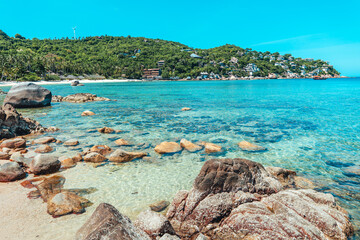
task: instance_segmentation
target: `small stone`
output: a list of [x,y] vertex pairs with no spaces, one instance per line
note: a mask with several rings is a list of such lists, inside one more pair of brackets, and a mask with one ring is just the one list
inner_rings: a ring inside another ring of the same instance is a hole
[[106,160],[106,156],[105,158],[102,154],[95,152],[91,152],[87,154],[83,157],[83,160],[86,162],[98,163],[102,162]]
[[192,109],[188,107],[185,107],[180,110],[184,111],[188,111],[192,110]]
[[97,130],[101,133],[106,133],[107,134],[115,132],[114,131],[114,129],[107,127],[102,127],[104,128],[100,128]]
[[127,152],[121,149],[117,149],[116,151],[109,155],[109,161],[121,163],[126,162],[128,162],[138,158],[143,158],[141,157],[147,156],[147,153],[141,152]]
[[8,162],[0,166],[0,182],[8,182],[22,179],[26,177],[26,174],[19,164],[15,162]]
[[206,153],[210,153],[221,152],[222,151],[222,147],[213,143],[207,143],[209,142],[205,143],[205,151]]
[[81,116],[91,116],[95,115],[95,113],[91,111],[87,111],[89,110],[82,112]]
[[180,143],[181,144],[179,145],[185,149],[190,152],[194,152],[198,151],[202,149],[202,147],[191,142],[185,139],[181,139]]
[[242,149],[240,150],[251,152],[259,152],[268,150],[266,148],[249,142],[245,141],[242,141],[238,143],[238,146]]
[[37,139],[32,142],[32,144],[46,144],[54,142],[56,142],[56,139],[53,137],[43,137],[38,139]]
[[53,148],[51,146],[47,145],[42,145],[36,149],[35,152],[38,153],[47,153],[53,151]]
[[170,202],[168,201],[163,200],[161,201],[160,201],[150,205],[149,206],[151,210],[156,212],[160,212],[164,210],[169,206]]
[[79,141],[75,139],[71,139],[66,141],[63,143],[63,145],[68,146],[75,146],[79,144]]
[[178,143],[174,142],[163,142],[161,143],[155,147],[154,151],[160,154],[171,153],[181,152],[182,148]]
[[11,139],[3,141],[0,145],[0,148],[4,148],[4,147],[13,149],[16,148],[25,148],[26,146],[26,140],[21,138],[14,138],[16,139]]
[[105,155],[109,154],[112,150],[109,146],[105,145],[96,145],[92,147],[91,147],[89,151],[92,152],[96,152],[101,154],[105,156]]
[[129,146],[132,144],[129,144],[129,142],[123,139],[119,139],[115,141],[115,145],[116,144],[120,146]]

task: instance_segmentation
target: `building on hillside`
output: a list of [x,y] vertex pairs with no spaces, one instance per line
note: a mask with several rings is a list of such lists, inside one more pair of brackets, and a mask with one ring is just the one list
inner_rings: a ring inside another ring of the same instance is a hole
[[279,55],[277,59],[277,60],[281,61],[285,59],[284,58],[282,55]]
[[312,58],[306,58],[303,60],[308,61],[314,61],[314,59]]
[[201,72],[200,75],[201,75],[201,79],[205,79],[210,77],[209,76],[208,72]]
[[251,63],[250,63],[243,69],[247,72],[251,72],[250,73],[261,71],[260,70],[255,64]]
[[190,56],[190,57],[195,58],[202,58],[202,57],[194,53],[193,52]]
[[143,74],[142,78],[147,79],[160,79],[161,77],[161,69],[157,68],[155,69],[145,69],[143,70]]
[[270,61],[275,61],[276,59],[276,57],[274,56],[270,56]]
[[238,63],[238,59],[236,57],[232,57],[230,61],[231,62],[235,64]]
[[157,64],[159,68],[163,66],[164,66],[165,62],[164,60],[161,60],[157,62]]

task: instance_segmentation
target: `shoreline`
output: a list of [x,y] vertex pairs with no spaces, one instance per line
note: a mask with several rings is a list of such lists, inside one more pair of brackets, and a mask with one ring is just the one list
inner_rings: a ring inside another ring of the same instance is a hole
[[[15,85],[19,83],[31,82],[40,85],[52,85],[71,84],[72,81],[78,81],[81,83],[100,83],[133,82],[157,82],[161,81],[168,82],[173,82],[173,81],[177,82],[182,81],[186,82],[186,81],[190,82],[197,81],[201,82],[202,81],[243,81],[266,80],[304,80],[308,79],[310,80],[313,78],[279,78],[275,79],[265,78],[241,78],[239,79],[202,79],[204,80],[192,79],[188,80],[188,79],[166,80],[160,80],[138,79],[115,79],[93,80],[86,79],[80,80],[71,80],[49,81],[44,81],[46,80],[38,81],[4,81],[0,82],[0,87],[10,87]],[[337,77],[327,78],[330,79],[358,78],[356,77],[347,77],[343,76],[341,77]]]

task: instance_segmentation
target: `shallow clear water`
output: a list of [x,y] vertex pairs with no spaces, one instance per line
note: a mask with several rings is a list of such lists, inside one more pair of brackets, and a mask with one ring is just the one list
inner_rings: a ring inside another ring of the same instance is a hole
[[[36,119],[45,126],[55,126],[61,128],[60,132],[48,134],[62,140],[76,138],[81,142],[79,149],[72,149],[58,146],[56,154],[70,156],[84,148],[99,144],[105,144],[115,148],[114,139],[123,138],[135,144],[131,147],[124,147],[124,150],[145,151],[150,154],[151,160],[139,160],[117,166],[107,165],[95,168],[91,165],[83,163],[74,168],[64,171],[67,188],[95,187],[99,191],[85,196],[95,203],[108,202],[114,205],[122,212],[133,218],[150,204],[159,200],[170,200],[178,190],[190,188],[204,161],[216,157],[238,157],[247,158],[261,163],[266,166],[278,166],[297,171],[299,175],[309,178],[318,185],[317,190],[333,194],[344,208],[348,210],[357,229],[360,227],[360,176],[352,175],[345,172],[346,167],[360,167],[360,79],[330,79],[326,81],[302,80],[217,81],[191,82],[142,82],[120,83],[89,83],[82,87],[72,87],[68,85],[45,85],[54,94],[63,96],[80,92],[87,92],[110,98],[117,101],[75,104],[69,103],[53,103],[52,107],[39,109],[21,110],[23,114]],[[226,151],[219,155],[185,152],[169,156],[160,156],[153,151],[154,147],[162,141],[179,141],[182,137],[194,142],[200,140],[216,143],[224,147]],[[269,151],[255,154],[242,152],[236,145],[242,139],[267,147]],[[116,134],[102,134],[86,130],[106,126],[124,131]],[[96,116],[84,117],[79,115],[85,110],[96,112]],[[191,107],[192,111],[181,112],[181,107]]]

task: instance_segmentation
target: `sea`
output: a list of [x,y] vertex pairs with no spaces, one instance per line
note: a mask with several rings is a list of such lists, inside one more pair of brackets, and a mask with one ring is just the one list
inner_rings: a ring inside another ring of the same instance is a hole
[[[84,86],[73,87],[68,84],[48,85],[44,86],[54,94],[64,96],[76,93],[92,93],[98,96],[110,98],[111,101],[81,103],[53,102],[51,107],[18,110],[25,116],[36,119],[45,127],[56,126],[61,131],[44,134],[60,140],[77,139],[81,144],[72,148],[56,144],[56,156],[72,156],[94,145],[107,145],[114,149],[121,148],[127,151],[139,151],[149,153],[149,158],[116,165],[108,163],[99,166],[85,163],[80,163],[75,167],[62,172],[66,179],[65,188],[91,188],[95,190],[85,196],[96,205],[105,202],[112,204],[122,213],[134,220],[138,213],[148,208],[149,204],[163,200],[170,201],[179,190],[189,190],[205,161],[215,158],[246,158],[260,163],[266,166],[275,166],[295,170],[298,175],[309,179],[314,182],[318,191],[331,194],[335,197],[339,204],[349,212],[356,231],[353,240],[360,237],[360,78],[344,78],[319,81],[309,79],[236,81],[175,81],[88,83]],[[165,140],[178,142],[183,138],[193,142],[202,141],[212,142],[223,147],[224,151],[217,154],[207,154],[203,151],[192,153],[185,151],[170,155],[160,155],[154,152],[154,147]],[[243,152],[236,144],[244,140],[266,147],[269,151],[258,153]],[[95,130],[106,126],[122,132],[111,134],[102,134]],[[120,138],[127,140],[133,146],[119,147],[113,142]],[[86,110],[92,111],[97,115],[84,117],[80,114]],[[192,111],[180,111],[184,107],[190,107]],[[11,87],[2,87],[5,92]]]

